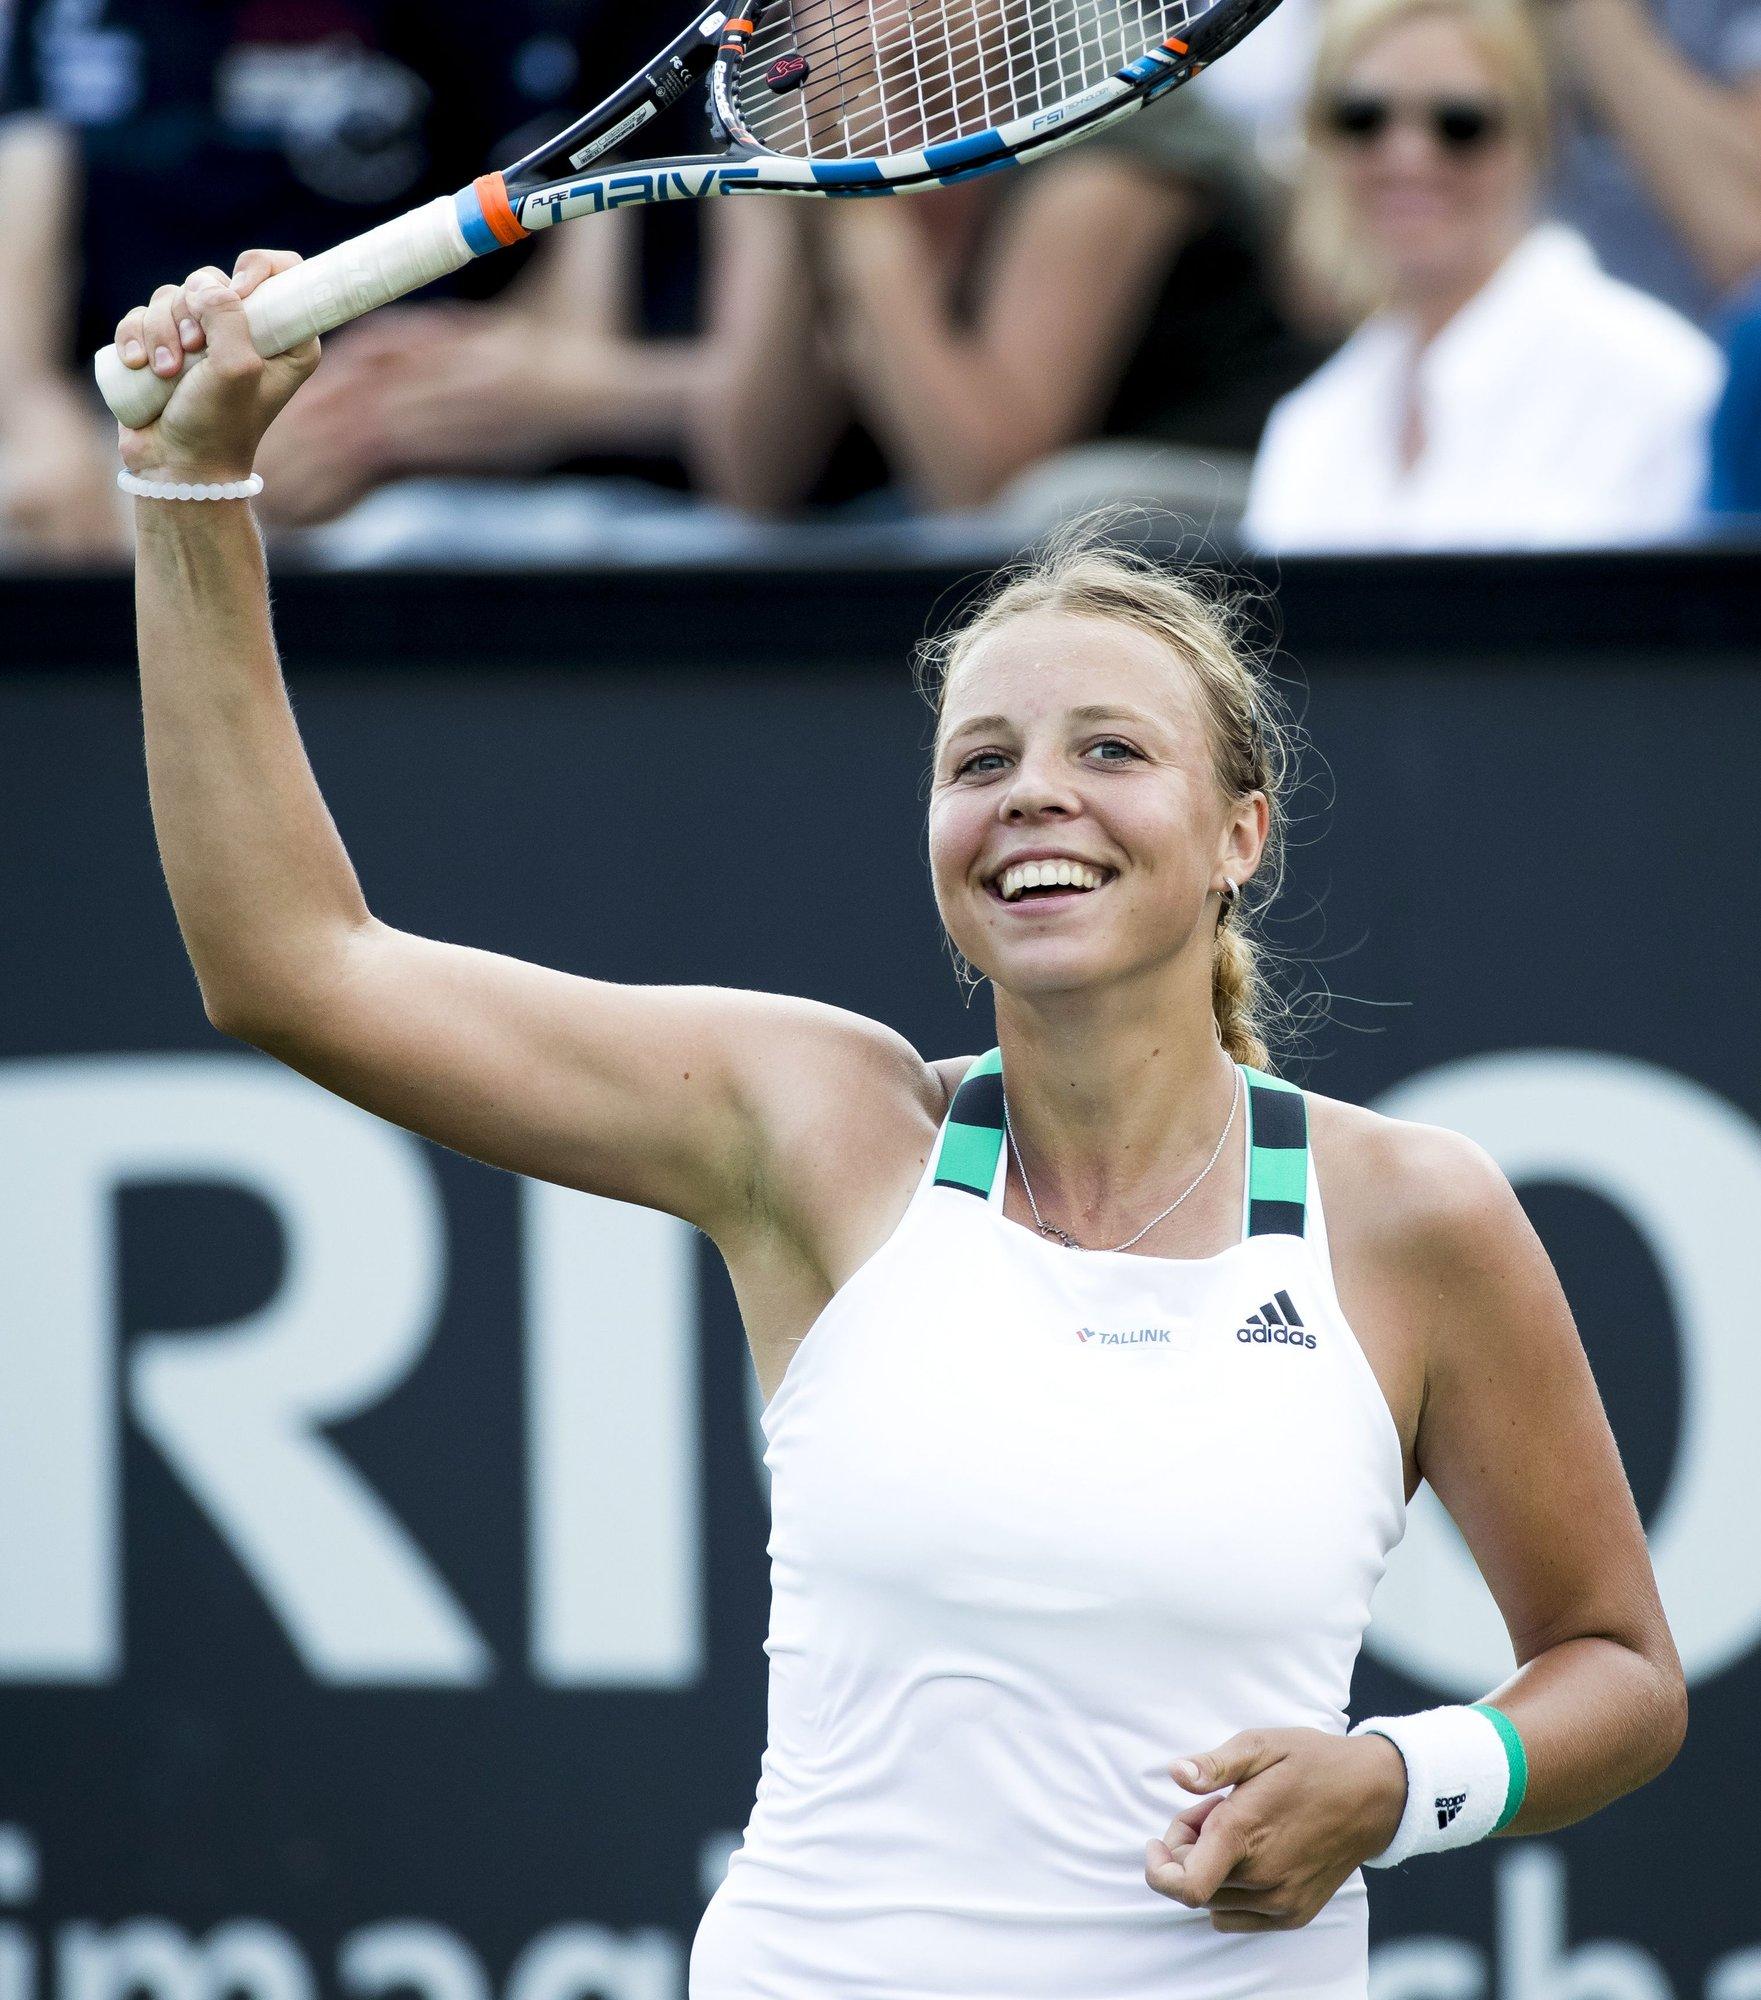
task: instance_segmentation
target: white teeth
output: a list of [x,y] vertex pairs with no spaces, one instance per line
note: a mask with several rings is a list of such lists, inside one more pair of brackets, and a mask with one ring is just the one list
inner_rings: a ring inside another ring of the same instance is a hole
[[1015,900],[1025,889],[1050,886],[1073,887],[1084,891],[1098,888],[1106,878],[1102,872],[1077,861],[1049,860],[1018,864],[1004,871],[996,884],[1005,900]]

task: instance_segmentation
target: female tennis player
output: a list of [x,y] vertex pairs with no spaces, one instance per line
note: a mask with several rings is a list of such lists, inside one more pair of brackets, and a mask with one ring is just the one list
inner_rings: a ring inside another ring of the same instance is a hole
[[[1076,544],[1003,585],[941,651],[929,834],[934,893],[951,941],[994,987],[997,1048],[934,1062],[862,1016],[781,994],[584,979],[398,931],[371,915],[307,763],[277,669],[255,526],[239,494],[264,427],[316,361],[315,346],[265,364],[251,348],[238,301],[283,259],[261,251],[162,291],[118,327],[121,352],[167,375],[198,344],[212,357],[122,449],[138,486],[139,633],[152,812],[177,914],[211,1021],[378,1114],[489,1163],[686,1217],[717,1243],[732,1274],[762,1388],[774,1514],[769,1740],[752,1821],[695,1939],[693,2000],[1366,2000],[1366,1887],[1359,1867],[1573,1823],[1658,1774],[1684,1738],[1686,1691],[1628,1486],[1560,1286],[1508,1185],[1472,1143],[1296,1090],[1269,1074],[1242,892],[1275,879],[1287,740],[1222,611],[1152,566]],[[1517,1669],[1482,1701],[1345,1724],[1349,1682],[1374,1588],[1422,1476],[1457,1520],[1505,1616]],[[1389,800],[1384,838],[1412,837]]]

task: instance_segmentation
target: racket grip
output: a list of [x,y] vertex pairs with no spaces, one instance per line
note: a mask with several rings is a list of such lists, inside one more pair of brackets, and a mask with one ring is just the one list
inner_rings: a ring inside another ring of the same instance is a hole
[[[462,267],[476,255],[463,237],[453,197],[445,195],[265,280],[244,301],[253,346],[264,359],[278,355]],[[146,367],[129,368],[111,344],[94,356],[94,373],[106,404],[123,425],[138,429],[158,418],[183,374],[203,359],[201,351],[186,356],[179,377],[162,378]]]

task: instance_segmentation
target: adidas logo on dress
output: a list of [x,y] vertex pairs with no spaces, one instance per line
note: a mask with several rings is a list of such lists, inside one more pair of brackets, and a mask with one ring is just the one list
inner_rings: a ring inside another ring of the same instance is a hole
[[1317,1343],[1314,1335],[1306,1331],[1301,1317],[1286,1291],[1281,1290],[1236,1330],[1236,1339],[1245,1344],[1273,1344],[1314,1349]]
[[1466,1800],[1467,1794],[1435,1797],[1434,1804],[1438,1817],[1438,1830],[1444,1830],[1457,1817]]

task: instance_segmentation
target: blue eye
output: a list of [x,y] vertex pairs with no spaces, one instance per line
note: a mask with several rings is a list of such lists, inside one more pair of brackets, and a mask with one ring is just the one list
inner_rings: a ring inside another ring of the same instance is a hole
[[[1126,752],[1126,758],[1141,759],[1142,753],[1124,739],[1114,738],[1103,738],[1088,746],[1091,751],[1109,746]],[[986,759],[1001,759],[1003,753],[992,751],[974,753],[957,766],[954,777],[962,777]],[[1102,761],[1123,761],[1109,758]]]

